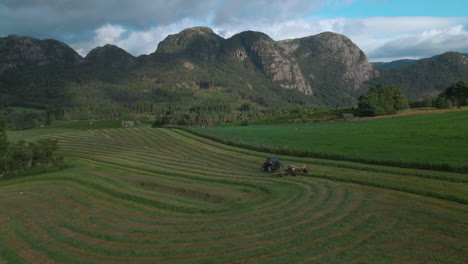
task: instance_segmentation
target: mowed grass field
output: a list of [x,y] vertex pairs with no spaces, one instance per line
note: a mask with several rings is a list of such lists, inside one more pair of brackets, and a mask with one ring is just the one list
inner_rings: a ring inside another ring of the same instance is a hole
[[293,177],[276,178],[260,171],[260,165],[267,154],[224,145],[175,129],[131,128],[121,129],[83,130],[53,129],[49,135],[44,129],[10,133],[10,137],[32,139],[51,136],[60,140],[61,152],[71,167],[59,172],[17,178],[10,180],[0,180],[0,263],[359,263],[468,263],[468,178],[463,174],[397,168],[338,161],[278,156],[284,164],[307,164],[310,174]]
[[468,110],[460,110],[460,111],[379,119],[351,122],[326,123],[307,125],[288,125],[204,128],[197,129],[198,132],[222,138],[230,139],[247,144],[269,146],[331,156],[337,156],[341,159],[369,162],[377,161],[389,164],[418,165],[429,167],[433,165],[441,167],[464,168],[468,171]]

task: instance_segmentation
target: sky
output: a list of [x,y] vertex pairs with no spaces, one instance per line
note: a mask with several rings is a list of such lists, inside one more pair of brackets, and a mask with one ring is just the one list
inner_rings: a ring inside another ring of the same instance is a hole
[[347,36],[363,50],[370,61],[390,61],[400,59],[416,59],[429,57],[449,51],[468,52],[468,0],[276,0],[0,0],[0,38],[13,34],[41,39],[52,38],[65,42],[83,56],[95,47],[110,44],[117,45],[135,56],[152,53],[156,50],[158,43],[170,34],[175,34],[186,28],[196,26],[208,26],[225,39],[245,30],[251,30],[263,32],[276,40],[305,37],[327,31],[339,33]]

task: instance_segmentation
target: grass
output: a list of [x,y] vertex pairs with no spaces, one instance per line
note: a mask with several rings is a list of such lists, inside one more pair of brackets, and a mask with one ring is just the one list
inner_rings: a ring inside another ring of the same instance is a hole
[[466,263],[468,259],[468,203],[466,175],[462,174],[380,166],[350,162],[286,156],[278,156],[286,164],[307,164],[310,174],[293,177],[276,178],[260,171],[260,164],[267,154],[218,143],[178,129],[154,129],[147,126],[127,129],[74,130],[68,129],[41,129],[12,132],[8,134],[20,139],[25,132],[31,140],[50,135],[60,140],[61,154],[65,155],[68,166],[65,170],[9,179],[0,181],[0,263],[215,263],[441,263]]
[[42,114],[46,112],[46,110],[42,109],[33,108],[17,107],[11,107],[12,110],[16,113],[31,113]]
[[92,120],[94,121],[85,120],[66,122],[59,122],[52,125],[51,128],[60,128],[67,129],[84,130],[97,129],[116,128],[120,128],[121,126],[121,120],[113,119],[106,119],[104,120]]
[[404,166],[468,171],[467,151],[468,147],[468,111],[464,110],[455,112],[440,113],[399,117],[387,119],[381,119],[350,122],[325,123],[309,125],[285,125],[263,126],[231,127],[198,128],[196,132],[248,145],[260,147],[270,146],[280,150],[285,153],[307,156],[319,156],[346,160]]

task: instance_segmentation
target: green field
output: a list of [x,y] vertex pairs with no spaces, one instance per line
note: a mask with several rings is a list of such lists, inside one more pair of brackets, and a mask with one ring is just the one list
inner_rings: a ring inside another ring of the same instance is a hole
[[220,144],[177,129],[144,128],[88,130],[54,129],[48,134],[46,129],[9,133],[11,137],[32,139],[51,136],[60,139],[61,151],[70,167],[63,171],[0,181],[0,263],[468,263],[468,178],[463,174],[397,168],[309,158],[279,157],[285,164],[307,164],[310,170],[308,175],[278,178],[260,171],[260,165],[266,154]]
[[46,110],[34,108],[16,107],[11,107],[12,110],[16,113],[27,113],[29,112],[38,114],[42,114],[46,112]]
[[290,125],[200,128],[198,132],[232,140],[249,145],[266,146],[272,146],[288,150],[297,150],[318,156],[333,157],[340,159],[367,162],[379,162],[398,165],[433,166],[446,167],[458,169],[464,167],[468,172],[468,110],[452,112],[421,115],[351,122],[324,123],[309,125]]

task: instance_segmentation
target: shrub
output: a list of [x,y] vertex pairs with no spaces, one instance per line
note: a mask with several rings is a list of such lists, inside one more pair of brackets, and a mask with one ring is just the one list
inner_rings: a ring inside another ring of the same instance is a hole
[[438,109],[447,109],[452,108],[452,102],[443,96],[438,96],[434,101],[433,105]]
[[356,110],[356,114],[359,116],[370,116],[387,115],[394,114],[401,110],[408,108],[408,100],[399,89],[394,86],[385,86],[380,84],[375,86],[370,87],[367,93],[359,97],[358,107]]
[[162,127],[170,123],[169,117],[167,116],[163,116],[157,119],[153,122],[152,127]]

